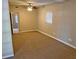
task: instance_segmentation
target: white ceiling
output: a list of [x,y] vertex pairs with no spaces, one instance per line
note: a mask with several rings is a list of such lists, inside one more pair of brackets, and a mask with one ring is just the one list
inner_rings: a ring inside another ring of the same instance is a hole
[[9,0],[10,4],[13,5],[27,5],[27,2],[29,2],[33,3],[33,6],[40,6],[50,4],[56,2],[63,2],[65,0]]

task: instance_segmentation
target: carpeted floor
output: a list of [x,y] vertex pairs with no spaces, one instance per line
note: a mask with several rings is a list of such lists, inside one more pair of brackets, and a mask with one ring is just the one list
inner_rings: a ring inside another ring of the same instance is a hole
[[25,33],[21,33],[15,34],[13,36],[13,43],[15,56],[11,59],[76,59],[76,55],[75,57],[76,53],[76,50],[72,48],[57,41],[56,40],[42,34],[38,32],[29,32]]

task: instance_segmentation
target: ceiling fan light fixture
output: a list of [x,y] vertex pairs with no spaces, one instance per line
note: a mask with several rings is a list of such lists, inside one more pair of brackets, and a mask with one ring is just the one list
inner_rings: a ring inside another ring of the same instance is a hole
[[32,11],[33,7],[32,8],[32,3],[28,3],[27,11],[28,9],[28,11]]
[[32,7],[27,7],[28,12],[29,11],[32,11],[33,10]]

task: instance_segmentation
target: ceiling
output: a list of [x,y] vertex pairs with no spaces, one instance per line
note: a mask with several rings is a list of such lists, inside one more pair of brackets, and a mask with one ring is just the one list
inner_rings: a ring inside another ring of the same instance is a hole
[[57,2],[63,2],[65,0],[9,0],[10,5],[27,5],[28,2],[30,2],[34,5],[32,6],[40,6],[49,4]]

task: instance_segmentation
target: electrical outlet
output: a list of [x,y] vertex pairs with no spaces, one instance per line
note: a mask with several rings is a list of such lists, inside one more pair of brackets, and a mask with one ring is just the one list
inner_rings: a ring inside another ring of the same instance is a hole
[[67,40],[72,41],[72,39],[70,38]]

